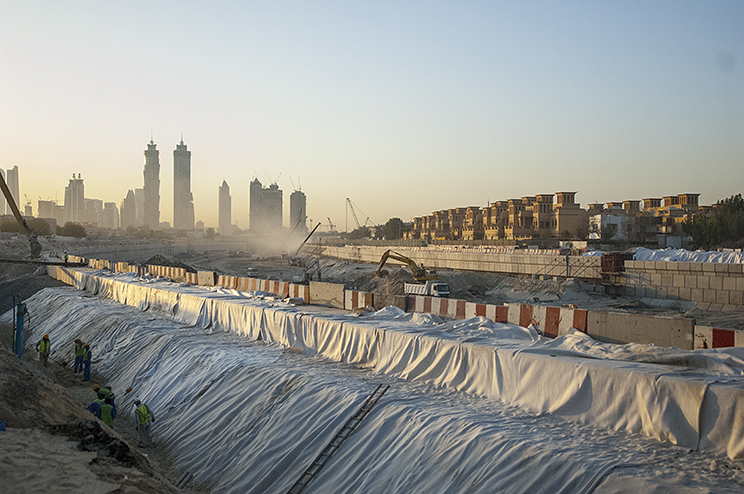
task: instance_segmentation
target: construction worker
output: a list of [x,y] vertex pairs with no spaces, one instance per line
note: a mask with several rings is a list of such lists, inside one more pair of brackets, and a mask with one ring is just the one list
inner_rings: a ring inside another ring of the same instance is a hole
[[84,376],[83,381],[85,382],[90,380],[90,371],[92,356],[89,343],[84,344],[83,366]]
[[74,374],[83,370],[83,358],[85,353],[84,344],[80,339],[76,338],[74,341],[75,347],[75,351]]
[[87,408],[87,410],[94,414],[98,418],[102,420],[105,424],[112,428],[113,428],[113,421],[116,416],[116,409],[109,398],[105,400],[95,399]]
[[148,446],[150,442],[150,429],[151,423],[155,423],[155,419],[154,415],[147,405],[141,402],[140,398],[135,398],[135,420],[136,428],[139,432],[140,440],[140,447],[144,448]]
[[102,402],[110,398],[111,404],[115,406],[115,396],[111,389],[106,387],[102,387],[97,384],[93,386],[94,393],[96,391],[97,397]]
[[50,352],[51,346],[48,334],[45,334],[41,340],[37,343],[36,347],[36,351],[39,352],[39,359],[45,367],[48,367],[48,359]]
[[116,409],[113,403],[112,398],[106,398],[104,403],[101,407],[101,414],[99,418],[106,424],[113,429],[113,421],[116,416]]
[[68,253],[65,249],[64,254],[64,262],[67,263],[68,263]]

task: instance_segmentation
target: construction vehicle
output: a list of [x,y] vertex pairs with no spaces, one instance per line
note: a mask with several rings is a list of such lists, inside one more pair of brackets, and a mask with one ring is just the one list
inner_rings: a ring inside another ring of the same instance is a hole
[[317,278],[317,281],[322,281],[320,265],[319,259],[315,258],[306,266],[304,271],[302,274],[293,276],[292,279],[293,283],[306,284],[314,280],[312,279]]
[[0,186],[8,204],[10,207],[17,221],[25,232],[30,244],[32,258],[36,259],[40,256],[42,249],[41,245],[38,241],[37,236],[30,228],[20,212],[2,174],[0,174]]
[[389,258],[396,260],[408,266],[412,273],[417,283],[405,283],[404,288],[406,294],[411,294],[432,296],[439,297],[449,297],[450,293],[450,289],[448,283],[439,282],[441,276],[433,270],[427,271],[422,264],[418,266],[415,261],[401,254],[391,250],[387,250],[381,258],[376,274],[379,277],[385,277],[388,273],[383,268]]
[[383,268],[389,258],[393,259],[400,262],[409,267],[414,277],[417,282],[423,282],[433,280],[440,280],[441,276],[433,270],[427,271],[422,264],[418,266],[415,261],[397,252],[388,249],[382,256],[376,273],[377,277],[384,277],[388,274]]
[[449,284],[438,281],[431,281],[431,280],[424,283],[404,283],[404,291],[406,295],[419,295],[437,297],[449,298],[450,294],[450,289]]
[[296,250],[290,257],[289,262],[290,266],[303,266],[304,264],[303,260],[299,256],[300,251],[315,232],[321,224],[320,221],[307,236],[305,239]]

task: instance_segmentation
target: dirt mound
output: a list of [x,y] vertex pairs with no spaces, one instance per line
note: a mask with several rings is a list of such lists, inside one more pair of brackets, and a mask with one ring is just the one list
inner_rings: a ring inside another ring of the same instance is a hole
[[[43,424],[63,424],[75,419],[88,419],[91,415],[71,398],[64,388],[36,371],[32,366],[28,366],[9,350],[8,335],[12,333],[12,327],[7,323],[2,323],[3,348],[0,348],[0,420],[4,420],[8,427],[26,428],[39,426]],[[26,352],[24,358],[33,358]]]
[[170,267],[179,268],[183,268],[188,272],[195,273],[198,271],[191,266],[182,262],[169,259],[163,255],[157,254],[141,264],[146,265],[152,265]]
[[99,422],[91,420],[74,420],[67,423],[58,425],[52,425],[47,428],[52,434],[65,435],[69,441],[78,441],[77,449],[81,451],[97,452],[99,458],[113,458],[120,466],[150,469],[149,465],[143,460],[142,456],[132,451],[128,444],[115,436],[113,432],[101,426]]

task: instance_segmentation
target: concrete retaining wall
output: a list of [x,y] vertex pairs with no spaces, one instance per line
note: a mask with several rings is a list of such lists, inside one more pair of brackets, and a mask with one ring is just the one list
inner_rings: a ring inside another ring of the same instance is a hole
[[655,316],[609,312],[589,311],[587,317],[587,334],[598,340],[613,343],[624,343],[631,342],[643,344],[654,344],[659,346],[674,347],[689,350],[693,349],[694,333],[694,320],[690,319],[659,317]]
[[[439,246],[413,248],[403,247],[392,249],[412,259],[417,263],[423,263],[427,268],[490,272],[527,276],[540,275],[555,277],[575,277],[587,279],[601,279],[601,258],[557,255],[554,250],[548,254],[536,251],[481,248],[459,248]],[[321,255],[355,262],[378,263],[388,247],[368,246],[344,246],[342,247],[324,247]],[[388,260],[387,265],[401,265],[398,261]]]
[[628,296],[696,302],[701,310],[744,310],[744,264],[647,261],[625,261],[625,273],[613,278],[613,282],[623,286],[622,294]]

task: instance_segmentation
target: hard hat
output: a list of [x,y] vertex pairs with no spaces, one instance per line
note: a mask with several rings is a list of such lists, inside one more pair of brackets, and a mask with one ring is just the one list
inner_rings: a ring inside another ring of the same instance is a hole
[[90,348],[90,344],[89,343],[85,343],[84,347],[88,348],[89,346]]
[[96,385],[93,386],[93,389],[94,391],[98,391],[100,388],[100,386],[96,384]]
[[140,398],[135,398],[135,401],[133,402],[137,403],[141,403],[141,402]]
[[73,341],[75,342],[79,342],[82,341],[78,338],[77,338]]
[[43,337],[43,339],[48,339],[49,337],[48,333],[47,335],[46,333]]

